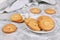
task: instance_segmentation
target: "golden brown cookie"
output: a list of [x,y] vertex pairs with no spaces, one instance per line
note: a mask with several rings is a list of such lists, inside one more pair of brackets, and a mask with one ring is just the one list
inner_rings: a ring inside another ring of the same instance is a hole
[[20,23],[24,22],[23,18],[22,20],[18,21]]
[[17,13],[16,14],[12,14],[10,17],[10,20],[14,22],[23,22],[23,19],[21,15]]
[[53,20],[51,20],[53,19],[48,16],[40,16],[38,19],[38,23],[40,28],[43,30],[48,31],[53,29],[54,28],[54,24],[55,24]]
[[31,7],[30,12],[34,14],[38,14],[42,11],[40,9],[36,8],[32,8]]
[[2,29],[3,32],[8,34],[11,33],[15,32],[17,29],[15,25],[13,24],[6,24]]
[[26,25],[32,30],[36,31],[40,31],[40,28],[39,28],[37,20],[33,19],[34,18],[29,18],[25,20]]
[[55,10],[51,8],[48,8],[44,11],[48,14],[55,14],[57,12]]
[[[37,21],[35,19],[31,18],[26,18],[25,21],[26,25],[27,24],[31,21],[35,22]],[[35,20],[35,21],[34,21],[34,20]]]

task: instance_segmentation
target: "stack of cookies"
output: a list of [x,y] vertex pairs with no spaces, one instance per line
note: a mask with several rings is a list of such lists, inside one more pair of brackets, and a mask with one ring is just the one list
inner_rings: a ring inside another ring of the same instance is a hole
[[54,24],[55,24],[53,20],[53,19],[48,16],[40,16],[36,19],[30,18],[25,19],[25,22],[28,27],[32,30],[36,31],[40,31],[44,30],[45,31],[49,31],[53,29],[54,28]]

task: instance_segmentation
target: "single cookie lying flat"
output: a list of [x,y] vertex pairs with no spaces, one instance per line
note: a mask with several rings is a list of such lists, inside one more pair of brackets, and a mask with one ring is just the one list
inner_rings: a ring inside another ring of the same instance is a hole
[[36,8],[31,8],[30,11],[32,14],[38,14],[42,11],[40,9]]
[[21,15],[17,13],[14,13],[16,14],[12,14],[10,17],[10,20],[14,22],[23,22],[23,19]]
[[51,8],[48,8],[44,11],[48,14],[55,14],[57,12],[55,10]]
[[15,25],[13,24],[6,24],[2,29],[3,32],[8,34],[11,33],[15,32],[17,29]]

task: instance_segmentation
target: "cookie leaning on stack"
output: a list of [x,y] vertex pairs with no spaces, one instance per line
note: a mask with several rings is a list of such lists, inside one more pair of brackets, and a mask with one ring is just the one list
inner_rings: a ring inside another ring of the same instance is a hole
[[40,31],[42,29],[39,28],[37,20],[36,20],[32,18],[29,18],[25,19],[25,22],[28,27],[32,30],[36,31]]
[[55,24],[53,20],[53,19],[48,16],[40,16],[39,18],[38,16],[38,21],[39,27],[43,30],[48,31],[53,29],[55,25],[53,24]]

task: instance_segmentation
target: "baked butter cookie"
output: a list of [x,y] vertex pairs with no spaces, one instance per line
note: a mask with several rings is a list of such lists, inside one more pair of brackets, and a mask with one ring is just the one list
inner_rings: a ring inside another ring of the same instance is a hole
[[55,24],[53,20],[51,20],[53,19],[48,16],[40,16],[38,19],[38,23],[40,28],[43,30],[48,31],[53,29],[54,28],[54,24]]
[[[35,19],[31,18],[26,18],[25,21],[26,25],[27,24],[31,21],[35,22],[37,21]],[[34,21],[34,20],[35,20],[35,21]]]
[[38,14],[42,11],[40,9],[36,8],[32,8],[31,7],[30,12],[34,14]]
[[12,14],[10,17],[10,20],[14,22],[23,22],[23,19],[21,15],[17,13],[14,13],[16,14]]
[[11,33],[15,32],[17,28],[16,27],[14,24],[6,24],[2,29],[3,32],[8,34]]
[[55,10],[51,8],[48,8],[44,11],[48,14],[55,14],[57,12]]
[[32,30],[36,31],[40,31],[40,28],[39,28],[37,20],[36,20],[32,18],[27,18],[25,21],[26,25]]

